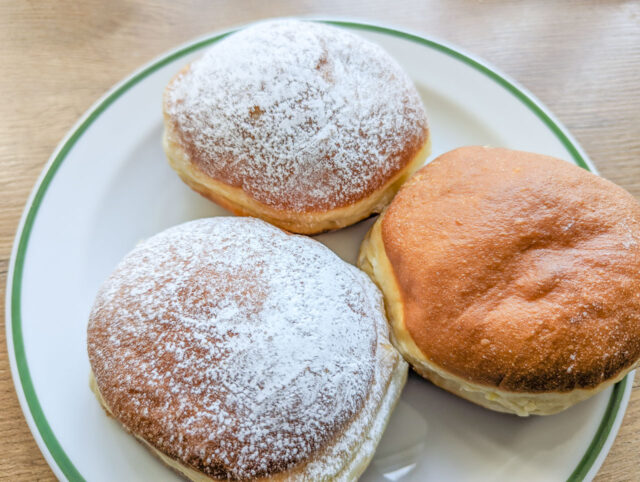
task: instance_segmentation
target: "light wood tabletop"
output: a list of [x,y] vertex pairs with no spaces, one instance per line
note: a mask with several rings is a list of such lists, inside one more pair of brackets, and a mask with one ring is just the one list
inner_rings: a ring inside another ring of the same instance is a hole
[[[360,0],[302,1],[296,0],[248,1],[144,0],[82,1],[6,0],[0,3],[0,224],[0,283],[3,294],[11,247],[22,209],[37,177],[54,148],[77,119],[105,91],[142,64],[185,41],[208,32],[272,16],[305,15],[337,16],[376,21],[428,34],[457,45],[481,57],[520,82],[552,110],[580,142],[603,176],[617,183],[640,199],[640,1],[527,1],[418,0],[412,1]],[[0,478],[11,480],[49,480],[54,478],[32,437],[20,410],[10,374],[4,329],[0,333]],[[640,382],[637,378],[621,430],[596,480],[601,481],[640,480]],[[0,312],[4,315],[4,296],[1,297]]]

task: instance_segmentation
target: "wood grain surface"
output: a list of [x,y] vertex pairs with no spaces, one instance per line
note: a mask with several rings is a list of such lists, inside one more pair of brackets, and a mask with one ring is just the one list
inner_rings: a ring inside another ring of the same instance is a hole
[[[377,21],[418,31],[452,42],[483,58],[523,84],[558,116],[587,151],[602,175],[640,197],[640,1],[570,1],[430,0],[416,1],[361,0],[303,1],[292,0],[252,1],[197,1],[175,0],[153,1],[60,1],[6,0],[0,2],[0,199],[0,287],[3,294],[10,250],[22,209],[36,179],[53,149],[81,114],[112,85],[149,60],[180,43],[212,31],[271,16],[304,15],[330,15]],[[18,404],[10,374],[4,330],[0,331],[0,477],[9,480],[50,480],[54,478],[31,436]],[[637,378],[623,426],[599,474],[598,482],[640,480],[640,382]],[[0,299],[0,313],[4,314],[4,295]]]

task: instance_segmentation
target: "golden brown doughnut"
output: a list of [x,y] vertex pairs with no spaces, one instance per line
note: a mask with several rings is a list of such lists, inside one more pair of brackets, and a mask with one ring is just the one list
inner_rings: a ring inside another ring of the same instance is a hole
[[318,241],[289,234],[258,219],[217,217],[190,222],[165,231],[145,241],[124,258],[100,290],[91,313],[88,330],[88,352],[94,378],[91,384],[105,410],[168,464],[194,481],[215,478],[274,480],[352,480],[366,469],[406,379],[407,365],[390,343],[381,294],[364,273],[344,262]]
[[429,133],[422,102],[412,82],[397,63],[380,47],[344,30],[319,23],[290,20],[278,20],[254,25],[217,42],[203,56],[186,67],[170,82],[165,91],[163,105],[165,127],[163,146],[171,165],[190,187],[236,214],[259,217],[292,232],[311,234],[347,226],[382,210],[390,201],[404,180],[423,164],[430,151]]
[[359,264],[383,290],[396,346],[419,373],[451,392],[492,409],[522,415],[555,413],[596,393],[625,376],[637,364],[640,357],[640,205],[622,188],[571,164],[551,157],[505,149],[466,147],[443,154],[409,180],[371,230],[361,249]]

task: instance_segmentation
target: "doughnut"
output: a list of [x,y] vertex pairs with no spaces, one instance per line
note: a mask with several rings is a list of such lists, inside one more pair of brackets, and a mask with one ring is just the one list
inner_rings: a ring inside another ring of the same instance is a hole
[[430,140],[424,108],[416,88],[395,60],[380,47],[344,30],[320,23],[291,20],[277,20],[248,27],[217,42],[201,57],[185,67],[170,81],[163,95],[164,130],[163,147],[171,166],[191,188],[237,215],[258,217],[291,232],[313,234],[346,226],[379,212],[388,204],[402,183],[423,164],[430,151]]
[[543,155],[489,147],[464,147],[444,154],[412,176],[369,232],[361,247],[358,263],[382,289],[394,344],[417,372],[445,390],[490,409],[524,416],[553,414],[591,396],[618,381],[640,363],[640,204],[621,187],[567,162]]
[[123,259],[100,289],[89,317],[87,347],[92,372],[90,384],[103,408],[165,463],[191,480],[230,479],[282,480],[353,480],[366,469],[406,379],[408,366],[390,342],[381,293],[368,277],[315,240],[287,233],[260,220],[247,217],[217,217],[189,222],[169,229],[141,243]]

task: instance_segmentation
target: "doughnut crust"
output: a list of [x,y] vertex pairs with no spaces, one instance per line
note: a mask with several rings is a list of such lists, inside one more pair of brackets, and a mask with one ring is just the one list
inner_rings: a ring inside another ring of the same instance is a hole
[[442,155],[409,180],[371,230],[361,248],[358,265],[382,288],[396,346],[419,373],[451,392],[492,409],[522,415],[555,413],[596,393],[615,382],[638,365],[640,349],[640,206],[630,194],[612,183],[564,161],[536,154],[484,147],[464,147]]
[[297,480],[324,479],[351,480],[366,469],[406,379],[407,365],[390,343],[380,293],[365,275],[314,240],[289,234],[255,218],[212,218],[190,222],[165,231],[138,245],[119,265],[101,288],[91,313],[88,330],[88,351],[92,369],[92,388],[104,409],[169,465],[193,480],[217,479]]
[[398,64],[380,47],[341,29],[314,22],[280,20],[253,25],[216,43],[199,59],[187,66],[171,80],[164,93],[163,106],[165,128],[163,146],[170,164],[190,187],[236,214],[259,217],[292,232],[311,234],[347,226],[382,210],[390,201],[402,183],[423,164],[430,151],[430,137],[423,105],[414,85]]

